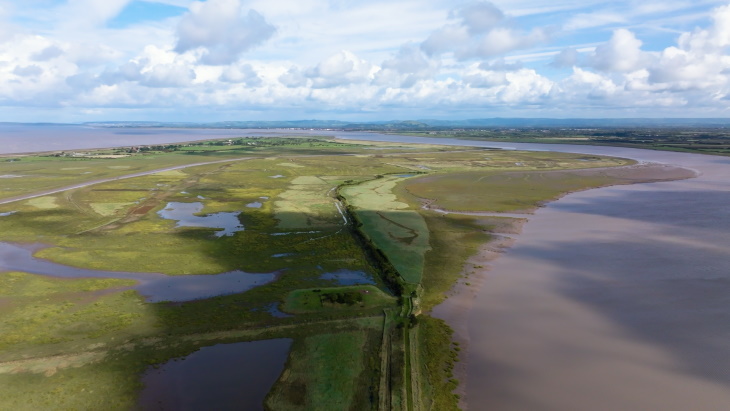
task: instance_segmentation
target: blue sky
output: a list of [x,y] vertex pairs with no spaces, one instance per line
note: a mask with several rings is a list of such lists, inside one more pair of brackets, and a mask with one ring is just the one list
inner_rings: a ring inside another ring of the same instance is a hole
[[502,117],[730,117],[730,3],[718,1],[546,1],[542,0],[478,1],[408,0],[400,1],[294,0],[0,0],[0,121],[34,121],[157,120],[186,121],[318,119],[369,120],[436,118],[447,119]]

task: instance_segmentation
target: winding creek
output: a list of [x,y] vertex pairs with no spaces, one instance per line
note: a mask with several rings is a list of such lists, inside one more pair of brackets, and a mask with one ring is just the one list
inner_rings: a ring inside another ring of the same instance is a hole
[[127,279],[138,281],[136,285],[129,287],[135,289],[150,302],[170,301],[180,302],[212,297],[220,295],[239,293],[275,280],[279,272],[255,274],[237,270],[220,274],[202,275],[185,275],[173,276],[157,273],[149,273],[106,271],[86,269],[68,266],[34,257],[33,254],[45,246],[39,244],[25,245],[0,242],[0,271],[19,271],[56,277],[67,278],[104,278]]
[[[730,410],[730,158],[692,154],[591,146],[502,143],[423,138],[364,133],[236,130],[237,135],[334,135],[344,139],[454,145],[609,155],[694,169],[700,176],[688,180],[609,187],[570,194],[530,215],[514,246],[492,263],[466,317],[450,321],[460,338],[469,344],[463,359],[464,369],[465,406],[471,409],[520,410]],[[32,248],[4,244],[0,246],[1,270],[64,272],[54,264],[32,258]],[[461,301],[457,295],[435,310],[435,315],[443,315]],[[262,280],[268,274],[245,274]],[[206,285],[216,276],[204,276]],[[112,145],[96,140],[97,146]]]

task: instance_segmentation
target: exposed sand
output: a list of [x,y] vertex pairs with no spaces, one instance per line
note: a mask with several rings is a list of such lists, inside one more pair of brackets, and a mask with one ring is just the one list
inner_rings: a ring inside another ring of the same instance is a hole
[[[654,341],[658,338],[682,338],[683,331],[672,332],[666,320],[686,312],[668,312],[673,300],[682,295],[681,288],[664,290],[672,297],[668,300],[652,295],[667,279],[647,274],[636,288],[631,283],[636,277],[622,278],[608,267],[613,260],[632,257],[603,244],[630,243],[656,227],[642,227],[642,221],[620,221],[614,217],[601,219],[594,213],[552,211],[567,200],[579,209],[605,190],[624,191],[619,186],[574,194],[527,217],[526,235],[515,236],[519,252],[504,251],[516,241],[505,236],[487,244],[464,266],[464,278],[450,291],[448,299],[433,310],[433,315],[448,322],[455,329],[455,338],[462,348],[455,373],[461,384],[456,392],[461,395],[461,408],[505,410],[730,409],[730,372],[718,380],[697,377],[681,370],[688,367],[675,352],[689,349],[683,345],[664,347]],[[639,164],[622,168],[584,170],[585,175],[609,173],[626,184],[696,177],[697,172],[665,165]],[[639,315],[646,317],[640,326],[658,328],[647,336],[634,336],[631,329],[614,317],[628,317],[647,300],[655,300],[650,312]],[[562,246],[553,246],[553,241],[562,242],[572,249],[598,242],[597,255],[581,252],[571,258]],[[702,294],[685,296],[694,307]],[[709,375],[723,371],[710,365],[703,373]],[[617,287],[619,291],[609,295],[602,292],[609,287]],[[653,185],[629,186],[639,192]],[[621,265],[619,272],[632,271]],[[647,262],[635,261],[635,268]],[[665,273],[667,267],[653,268]],[[603,248],[605,261],[599,260]],[[653,240],[667,240],[660,235]],[[626,289],[633,294],[624,297]]]

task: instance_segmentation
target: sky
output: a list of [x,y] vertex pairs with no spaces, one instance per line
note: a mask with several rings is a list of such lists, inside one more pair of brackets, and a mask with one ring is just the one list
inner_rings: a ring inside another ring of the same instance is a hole
[[330,119],[354,121],[512,117],[547,118],[730,117],[730,2],[686,0],[507,0],[503,1],[407,0],[0,0],[0,121],[35,122],[130,121],[193,121]]

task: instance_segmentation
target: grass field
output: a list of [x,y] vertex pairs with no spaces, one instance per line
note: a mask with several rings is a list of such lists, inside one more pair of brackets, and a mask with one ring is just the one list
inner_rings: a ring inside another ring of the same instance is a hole
[[362,224],[362,229],[378,248],[386,254],[392,263],[408,283],[416,284],[420,282],[423,270],[424,254],[429,248],[429,231],[421,215],[416,211],[408,209],[409,205],[398,200],[393,191],[396,185],[405,178],[395,176],[389,176],[346,187],[339,191],[355,209]]
[[432,206],[455,211],[484,211],[505,212],[528,211],[565,193],[615,183],[614,179],[599,176],[587,177],[569,171],[533,172],[486,172],[470,171],[439,175],[428,176],[410,180],[407,184],[407,189],[411,194],[426,199],[435,201]]
[[[282,307],[282,310],[289,313],[300,313],[323,312],[334,310],[352,310],[365,308],[394,306],[395,302],[395,298],[386,294],[381,290],[373,286],[349,286],[347,287],[338,287],[307,289],[301,289],[293,291],[287,296],[285,302]],[[359,294],[361,299],[353,299],[354,303],[342,302],[334,302],[327,297],[339,294]]]
[[374,402],[370,397],[377,370],[369,368],[376,355],[371,346],[377,341],[371,337],[377,334],[376,329],[330,334],[323,334],[307,337],[293,347],[286,369],[267,399],[266,403],[267,409],[280,410],[340,410],[357,409],[362,410],[371,409]]

